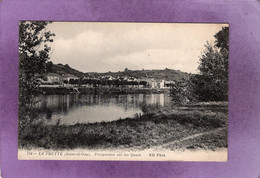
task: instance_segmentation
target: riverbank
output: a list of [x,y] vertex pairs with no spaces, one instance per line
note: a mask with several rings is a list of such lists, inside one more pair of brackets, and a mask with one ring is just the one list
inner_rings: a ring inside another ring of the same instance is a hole
[[52,94],[59,95],[64,95],[72,93],[91,94],[135,94],[152,94],[165,93],[169,91],[169,89],[148,88],[140,88],[122,87],[40,87],[40,91],[41,90],[43,94],[50,95],[54,95]]
[[118,149],[127,148],[135,150],[140,150],[154,148],[162,148],[170,150],[194,150],[198,149],[211,150],[215,150],[221,148],[227,148],[227,103],[196,103],[198,104],[188,105],[181,107],[161,107],[157,105],[149,106],[143,106],[144,115],[137,115],[133,118],[127,118],[109,122],[92,123],[86,124],[64,125],[45,125],[42,123],[35,123],[23,131],[19,136],[19,148],[26,149],[38,148],[59,150],[62,149]]

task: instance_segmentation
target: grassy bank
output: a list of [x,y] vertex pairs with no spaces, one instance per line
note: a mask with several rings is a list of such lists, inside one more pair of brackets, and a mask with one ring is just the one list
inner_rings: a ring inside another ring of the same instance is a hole
[[[82,124],[70,125],[45,125],[41,123],[31,125],[28,129],[24,130],[20,136],[19,134],[19,148],[34,148],[39,147],[47,149],[63,149],[86,148],[90,149],[107,148],[133,148],[138,149],[151,148],[164,145],[166,144],[165,148],[173,150],[176,149],[195,149],[200,148],[213,150],[219,148],[227,147],[227,140],[226,136],[227,124],[227,103],[217,104],[208,104],[198,103],[200,104],[181,107],[169,107],[149,106],[143,106],[144,115],[137,115],[133,118],[127,118],[109,122]],[[209,132],[208,134],[200,135],[194,138],[188,139],[181,141],[183,139],[203,132]],[[221,129],[225,132],[211,134],[210,131],[213,131],[217,129]],[[170,143],[179,139],[180,142],[172,144]]]

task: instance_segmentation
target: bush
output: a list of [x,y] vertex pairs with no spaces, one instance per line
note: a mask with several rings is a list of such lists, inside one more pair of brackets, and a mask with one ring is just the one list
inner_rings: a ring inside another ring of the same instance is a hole
[[190,79],[191,78],[184,78],[182,79],[174,84],[173,83],[170,93],[171,98],[172,96],[172,101],[176,104],[178,104],[183,105],[188,103],[189,102],[193,102],[197,100],[196,98],[197,98],[195,93],[194,90],[194,85]]

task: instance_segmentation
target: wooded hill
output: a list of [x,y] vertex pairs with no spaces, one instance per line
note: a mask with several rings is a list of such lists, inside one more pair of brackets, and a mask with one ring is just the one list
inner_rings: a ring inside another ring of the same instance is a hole
[[101,73],[93,72],[84,73],[72,68],[67,64],[66,65],[60,64],[53,64],[49,62],[47,67],[47,71],[50,72],[61,74],[71,74],[81,78],[85,76],[86,77],[96,78],[104,76],[111,76],[116,78],[119,77],[124,77],[145,78],[153,78],[156,80],[168,80],[177,81],[181,79],[182,78],[187,78],[190,74],[182,72],[178,70],[168,69],[167,68],[163,70],[131,70],[125,69],[124,71],[112,72]]
[[143,78],[153,78],[156,80],[170,80],[177,81],[181,79],[181,78],[185,78],[189,76],[190,74],[182,72],[178,70],[168,69],[167,68],[163,70],[127,70],[115,72],[97,73],[84,73],[88,76],[93,77],[104,76],[106,75],[116,77],[126,77]]
[[84,73],[72,68],[67,64],[66,65],[60,64],[53,64],[52,62],[48,62],[47,65],[47,72],[56,73],[61,75],[62,74],[69,74],[74,75],[78,77],[82,78],[84,77]]

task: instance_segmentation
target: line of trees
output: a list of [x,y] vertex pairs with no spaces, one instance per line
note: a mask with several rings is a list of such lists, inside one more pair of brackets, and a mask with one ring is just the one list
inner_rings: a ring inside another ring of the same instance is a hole
[[229,27],[223,27],[219,32],[214,35],[215,39],[214,45],[207,43],[204,50],[199,58],[199,67],[198,65],[199,74],[193,75],[189,77],[183,79],[178,82],[172,87],[171,94],[172,98],[174,102],[180,104],[184,104],[189,102],[200,101],[228,101],[228,70],[229,62],[228,64],[229,52]]
[[85,85],[100,86],[124,86],[122,85],[129,86],[133,86],[142,85],[146,86],[147,84],[147,82],[145,81],[139,81],[141,82],[135,81],[119,80],[120,79],[114,80],[107,80],[103,79],[99,80],[95,79],[71,79],[70,81],[69,79],[69,84]]

